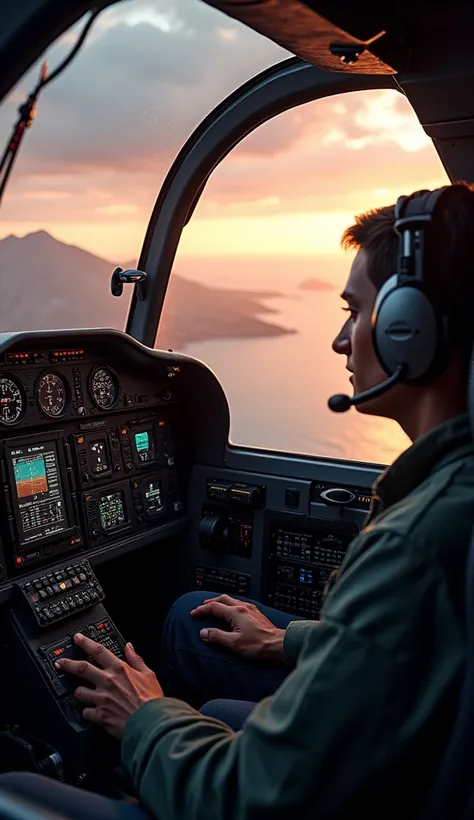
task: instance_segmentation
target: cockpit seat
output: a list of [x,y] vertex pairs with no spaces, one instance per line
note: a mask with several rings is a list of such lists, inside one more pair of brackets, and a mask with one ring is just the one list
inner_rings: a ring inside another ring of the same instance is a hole
[[467,564],[466,587],[467,658],[465,672],[456,720],[443,760],[437,775],[435,785],[422,820],[474,820],[474,530],[470,544]]

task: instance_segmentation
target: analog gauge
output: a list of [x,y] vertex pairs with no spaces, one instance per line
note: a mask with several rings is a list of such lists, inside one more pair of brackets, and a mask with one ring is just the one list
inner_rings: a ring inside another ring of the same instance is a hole
[[97,406],[104,410],[112,408],[117,402],[119,395],[119,387],[117,378],[114,372],[109,367],[99,367],[92,374],[90,386],[92,397]]
[[39,380],[37,386],[37,396],[39,405],[43,413],[49,417],[56,418],[61,416],[66,412],[68,393],[67,385],[63,377],[56,373],[49,372],[42,375]]
[[11,378],[7,377],[0,377],[0,423],[7,425],[13,425],[19,422],[23,416],[26,409],[26,398],[23,390],[18,383]]

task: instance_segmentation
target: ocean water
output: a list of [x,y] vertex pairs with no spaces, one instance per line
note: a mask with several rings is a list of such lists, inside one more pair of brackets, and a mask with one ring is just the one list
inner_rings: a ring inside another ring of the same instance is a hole
[[[270,270],[267,260],[231,260],[224,266],[221,260],[177,260],[180,274],[209,285],[257,290],[266,289],[278,290],[280,297],[264,302],[279,312],[261,318],[298,330],[295,334],[285,336],[196,342],[188,345],[185,352],[203,361],[214,371],[224,387],[231,410],[230,440],[235,443],[306,454],[388,464],[411,443],[395,422],[359,414],[354,408],[344,414],[334,414],[327,407],[327,397],[338,392],[352,392],[344,359],[331,351],[331,342],[343,319],[338,291],[343,284],[347,270],[347,260],[329,260],[329,264],[315,266],[314,260],[303,259],[292,265],[286,260],[275,260]],[[334,284],[334,290],[304,291],[298,287],[305,278],[318,277]]]

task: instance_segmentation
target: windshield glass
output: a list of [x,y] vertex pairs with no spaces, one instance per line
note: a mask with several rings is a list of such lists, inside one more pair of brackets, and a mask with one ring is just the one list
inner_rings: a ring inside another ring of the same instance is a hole
[[[114,266],[135,266],[155,199],[174,157],[196,126],[223,98],[251,76],[289,55],[277,46],[197,0],[127,0],[100,15],[75,60],[41,94],[33,126],[24,139],[2,203],[0,227],[1,331],[73,327],[107,326],[124,328],[132,289],[127,287],[119,300],[110,294],[110,276]],[[23,79],[0,109],[0,151],[9,139],[18,109],[37,82],[40,62]],[[86,19],[63,36],[46,55],[52,71],[73,47]]]

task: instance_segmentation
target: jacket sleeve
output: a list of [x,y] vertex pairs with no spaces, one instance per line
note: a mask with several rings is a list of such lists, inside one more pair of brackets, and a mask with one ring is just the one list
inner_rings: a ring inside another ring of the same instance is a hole
[[[444,633],[449,637],[449,614],[438,599],[434,572],[423,573],[417,562],[406,557],[410,552],[395,534],[388,533],[361,535],[343,574],[333,590],[317,628],[309,628],[298,663],[274,696],[259,703],[240,732],[235,733],[220,722],[204,717],[182,702],[165,698],[147,703],[128,721],[122,743],[122,758],[144,803],[158,820],[274,820],[291,816],[324,820],[367,813],[379,778],[384,775],[419,726],[428,718],[438,694],[431,686],[426,704],[413,697],[414,686],[422,694],[419,640],[425,639],[431,625],[425,621],[422,636],[417,626],[421,618],[420,607],[443,624]],[[451,651],[448,665],[459,661]],[[444,669],[444,680],[449,678],[450,669]],[[410,714],[416,708],[416,719]]]
[[311,630],[317,627],[318,621],[295,620],[289,623],[285,631],[284,642],[284,656],[285,662],[291,669],[295,666],[302,650],[307,637]]

